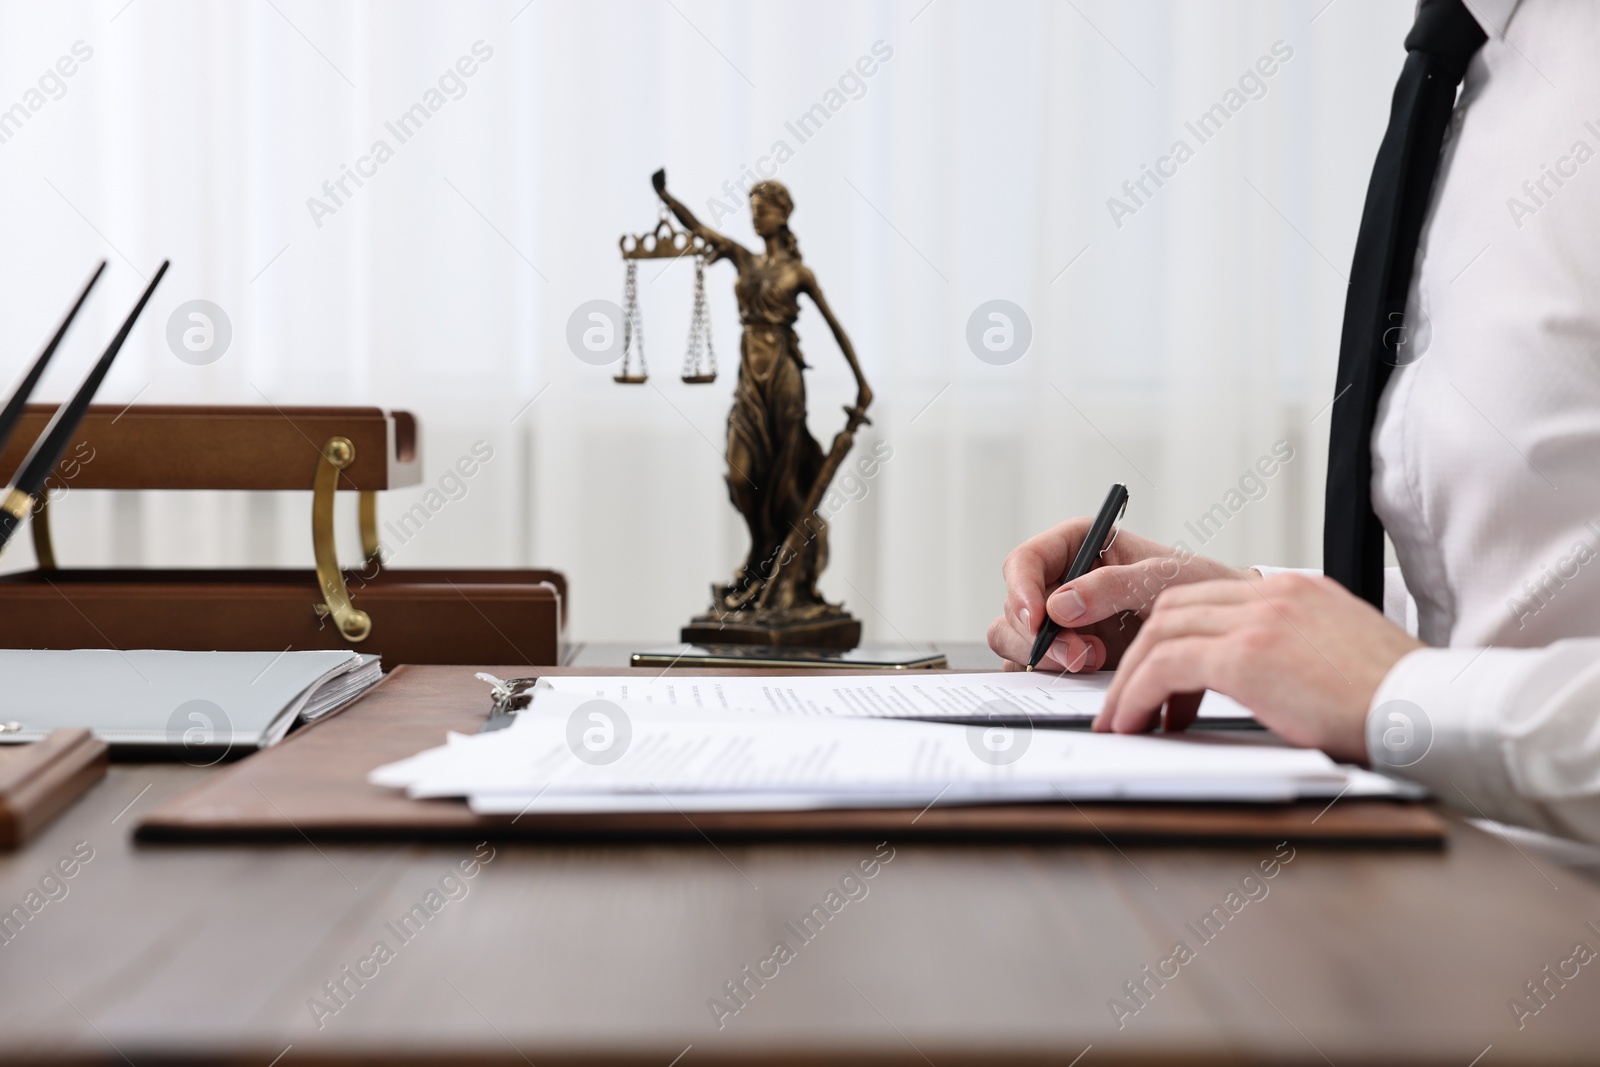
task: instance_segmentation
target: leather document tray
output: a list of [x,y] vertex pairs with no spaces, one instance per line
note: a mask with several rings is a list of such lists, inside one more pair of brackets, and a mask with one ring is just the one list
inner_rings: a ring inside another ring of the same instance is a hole
[[[441,504],[420,502],[380,523],[378,493],[422,484],[421,431],[413,414],[370,407],[188,406],[91,404],[73,442],[41,494],[29,523],[39,569],[0,577],[0,647],[37,649],[140,648],[223,650],[349,649],[382,655],[389,663],[559,662],[567,599],[566,582],[559,573],[530,569],[391,569],[381,565],[384,535],[406,542]],[[58,566],[51,536],[51,514],[79,490],[227,490],[274,491],[311,489],[311,543],[316,569],[69,569]],[[335,496],[357,491],[363,564],[341,567],[334,532]],[[0,462],[20,466],[24,452],[56,410],[53,405],[29,405]],[[486,460],[475,452],[458,460],[453,469],[466,479]]]
[[565,579],[557,572],[526,569],[382,569],[371,575],[345,574],[353,601],[374,618],[371,635],[357,644],[346,640],[326,616],[318,616],[318,578],[312,571],[229,569],[134,569],[33,570],[0,577],[0,647],[48,649],[105,648],[156,648],[199,651],[220,650],[345,649],[382,655],[386,663],[475,663],[485,659],[532,664],[559,662],[566,594]]
[[[356,839],[672,839],[809,837],[994,839],[1190,840],[1222,842],[1299,840],[1437,847],[1445,838],[1445,823],[1423,804],[1387,800],[1347,800],[1268,805],[1107,803],[1017,804],[945,808],[677,814],[529,814],[518,817],[476,815],[460,800],[416,800],[366,781],[370,770],[444,742],[447,731],[476,733],[490,711],[489,686],[472,675],[480,668],[503,678],[519,673],[515,667],[397,666],[386,679],[340,713],[290,735],[284,742],[231,765],[145,815],[136,834],[143,841]],[[594,673],[574,668],[551,668],[545,674]]]

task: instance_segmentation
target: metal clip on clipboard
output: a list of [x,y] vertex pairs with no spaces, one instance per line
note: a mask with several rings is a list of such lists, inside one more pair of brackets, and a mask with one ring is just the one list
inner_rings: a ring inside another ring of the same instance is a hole
[[514,722],[517,715],[531,704],[533,691],[538,678],[522,678],[502,680],[485,672],[476,672],[476,677],[491,684],[491,712],[479,732],[488,732],[508,727]]

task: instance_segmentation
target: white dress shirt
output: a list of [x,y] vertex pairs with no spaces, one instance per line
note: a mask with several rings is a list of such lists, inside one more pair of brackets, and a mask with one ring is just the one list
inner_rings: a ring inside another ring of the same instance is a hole
[[[1394,372],[1380,401],[1373,437],[1373,504],[1394,543],[1419,638],[1434,647],[1407,655],[1386,677],[1369,710],[1367,734],[1373,765],[1421,781],[1446,802],[1473,813],[1600,842],[1600,60],[1600,4],[1590,0],[1464,0],[1490,37],[1466,72],[1418,252],[1407,316],[1411,362]],[[1392,581],[1385,610],[1403,625],[1405,596]]]

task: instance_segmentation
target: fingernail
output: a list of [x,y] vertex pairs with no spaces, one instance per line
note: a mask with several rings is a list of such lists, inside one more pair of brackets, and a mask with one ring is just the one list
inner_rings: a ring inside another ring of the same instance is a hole
[[1086,603],[1080,593],[1075,590],[1070,590],[1059,616],[1059,621],[1064,624],[1069,623],[1086,613],[1087,609]]
[[1020,613],[1020,618],[1026,630],[1032,633],[1031,612],[1029,608],[1023,608]]
[[1086,645],[1074,656],[1069,656],[1069,647],[1070,641],[1068,635],[1063,635],[1055,643],[1054,649],[1056,656],[1065,666],[1068,672],[1075,673],[1085,670],[1088,663],[1088,659],[1093,649]]

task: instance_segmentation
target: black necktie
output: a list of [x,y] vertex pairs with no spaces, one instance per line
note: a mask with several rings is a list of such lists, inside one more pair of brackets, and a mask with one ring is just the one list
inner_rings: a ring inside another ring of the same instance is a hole
[[1402,361],[1410,327],[1404,316],[1420,232],[1431,197],[1441,149],[1459,85],[1470,60],[1487,36],[1460,0],[1421,0],[1416,21],[1405,41],[1407,56],[1393,96],[1390,121],[1372,171],[1355,248],[1344,314],[1335,395],[1332,411],[1324,529],[1324,571],[1352,592],[1382,608],[1384,530],[1371,505],[1371,440],[1377,407],[1393,365]]

